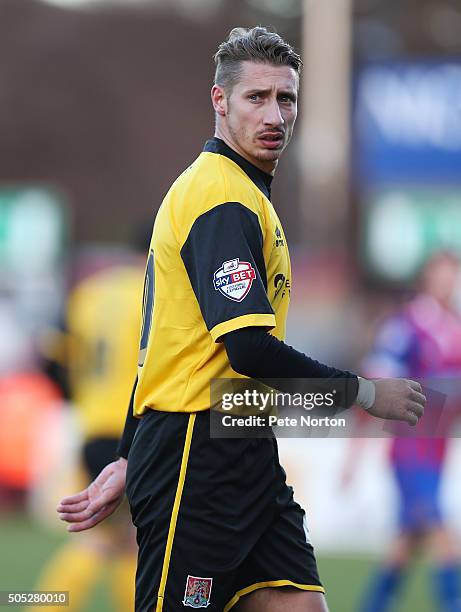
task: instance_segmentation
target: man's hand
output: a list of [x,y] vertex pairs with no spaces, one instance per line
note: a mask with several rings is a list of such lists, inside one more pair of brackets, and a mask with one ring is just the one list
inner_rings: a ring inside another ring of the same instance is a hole
[[367,412],[373,416],[385,419],[400,420],[406,422],[412,426],[416,425],[423,414],[426,398],[422,392],[422,388],[420,384],[414,381],[406,379],[373,379],[375,386],[375,402]]
[[57,507],[60,519],[72,524],[66,529],[70,532],[78,532],[92,528],[113,513],[123,500],[125,489],[127,462],[123,457],[106,466],[95,480],[83,492],[64,498]]

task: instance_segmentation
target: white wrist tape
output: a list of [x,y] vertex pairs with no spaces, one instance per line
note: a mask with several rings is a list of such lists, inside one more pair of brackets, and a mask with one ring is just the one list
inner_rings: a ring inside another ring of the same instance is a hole
[[356,401],[357,404],[366,410],[369,410],[373,405],[375,401],[375,393],[376,395],[375,385],[373,381],[359,377],[358,378],[359,386]]

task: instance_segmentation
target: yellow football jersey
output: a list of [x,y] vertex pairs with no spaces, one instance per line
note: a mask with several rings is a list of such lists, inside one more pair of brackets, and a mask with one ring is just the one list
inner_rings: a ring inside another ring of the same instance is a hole
[[119,437],[123,429],[126,411],[136,374],[139,344],[139,333],[141,322],[140,304],[142,297],[144,271],[136,266],[117,266],[98,273],[81,282],[72,292],[69,298],[67,313],[67,324],[70,340],[70,346],[68,362],[71,397],[78,407],[85,438],[104,437]]
[[270,200],[270,184],[272,177],[252,165],[219,139],[213,138],[206,143],[204,150],[194,163],[175,181],[162,203],[155,221],[144,285],[143,316],[137,385],[133,412],[138,416],[149,410],[192,412],[210,409],[210,381],[215,378],[242,377],[232,370],[224,346],[219,340],[225,333],[249,326],[263,326],[281,341],[285,336],[285,327],[290,295],[291,272],[289,254],[281,223]]

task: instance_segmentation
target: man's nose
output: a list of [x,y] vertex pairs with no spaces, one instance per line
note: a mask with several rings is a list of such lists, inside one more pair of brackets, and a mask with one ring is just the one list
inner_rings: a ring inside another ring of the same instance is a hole
[[264,120],[264,124],[276,127],[280,127],[284,122],[280,109],[278,102],[275,100],[268,102],[265,108]]

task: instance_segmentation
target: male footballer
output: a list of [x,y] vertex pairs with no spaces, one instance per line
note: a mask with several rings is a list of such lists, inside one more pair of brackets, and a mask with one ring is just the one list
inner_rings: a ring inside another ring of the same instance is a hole
[[415,425],[421,417],[425,400],[419,384],[405,379],[370,381],[320,363],[283,343],[291,283],[290,259],[282,225],[271,202],[271,183],[280,157],[291,138],[297,114],[301,58],[279,35],[257,26],[253,29],[235,28],[215,54],[216,72],[211,97],[216,119],[215,137],[207,141],[202,153],[172,185],[157,214],[147,263],[138,376],[119,449],[120,459],[109,465],[85,491],[63,500],[58,508],[62,519],[71,523],[69,531],[81,531],[96,525],[116,509],[126,490],[137,532],[139,551],[136,584],[136,612],[184,611],[188,608],[206,608],[213,612],[233,610],[248,612],[326,612],[327,606],[303,512],[286,483],[274,438],[217,439],[209,437],[210,381],[217,378],[347,378],[347,404],[358,403],[378,417],[397,419]]

